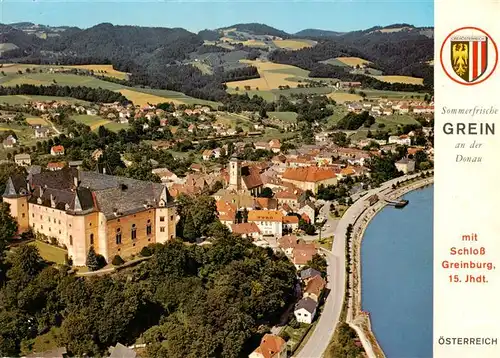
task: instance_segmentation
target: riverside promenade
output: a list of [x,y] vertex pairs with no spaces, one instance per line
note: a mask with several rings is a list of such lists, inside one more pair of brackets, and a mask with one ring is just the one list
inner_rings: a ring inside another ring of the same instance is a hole
[[[352,271],[349,277],[349,295],[346,321],[357,333],[369,358],[384,358],[386,357],[376,338],[371,329],[370,317],[368,313],[362,311],[361,298],[362,287],[361,286],[361,245],[366,228],[375,215],[388,204],[384,199],[379,201],[368,207],[357,219],[354,225],[353,230],[350,248],[351,265]],[[387,188],[380,192],[386,199],[392,200],[396,200],[408,192],[433,184],[433,176],[425,178],[411,179],[412,181],[395,188]]]
[[[328,258],[327,286],[330,292],[325,301],[324,307],[313,332],[301,350],[294,355],[295,358],[311,358],[322,357],[325,353],[330,342],[339,323],[345,319],[340,315],[344,311],[345,295],[352,296],[352,290],[346,293],[346,250],[349,249],[352,257],[352,247],[346,248],[346,230],[349,225],[354,225],[359,222],[361,217],[367,210],[366,204],[366,199],[373,195],[382,194],[389,198],[388,194],[391,190],[393,184],[400,183],[409,179],[414,179],[418,178],[419,174],[410,174],[402,177],[392,179],[384,183],[379,187],[360,193],[356,194],[351,197],[354,202],[347,210],[338,222],[333,233],[334,239],[332,247],[331,254]],[[362,341],[367,339],[364,335],[360,335],[360,338],[366,351],[369,352],[371,346],[366,342]],[[353,287],[351,278],[349,287]],[[373,354],[368,357],[377,357]]]

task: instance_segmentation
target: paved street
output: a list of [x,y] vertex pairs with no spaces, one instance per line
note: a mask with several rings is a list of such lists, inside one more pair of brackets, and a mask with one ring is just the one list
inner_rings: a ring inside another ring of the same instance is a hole
[[[365,199],[372,195],[380,192],[389,188],[398,181],[405,180],[413,176],[404,176],[386,182],[379,187],[368,191],[358,200],[351,205],[338,222],[333,232],[334,236],[334,241],[332,251],[326,255],[328,263],[328,282],[327,286],[331,291],[326,299],[323,311],[316,326],[314,331],[305,345],[295,357],[300,358],[321,358],[323,355],[332,337],[339,320],[343,302],[345,289],[345,249],[346,231],[349,224],[353,224],[357,218],[365,209]],[[322,237],[331,236],[328,229],[322,232]],[[328,219],[327,224],[334,220],[325,215]]]

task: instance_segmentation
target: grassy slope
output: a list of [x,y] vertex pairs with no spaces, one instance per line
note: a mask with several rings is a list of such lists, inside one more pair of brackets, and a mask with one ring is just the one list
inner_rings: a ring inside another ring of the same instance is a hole
[[159,97],[164,98],[166,102],[170,100],[176,100],[186,104],[198,104],[214,106],[218,106],[218,103],[194,98],[179,92],[153,89],[147,89],[128,87],[118,84],[101,80],[93,77],[68,74],[34,73],[28,74],[6,73],[6,76],[0,76],[0,86],[13,86],[22,84],[45,85],[57,84],[63,86],[85,86],[93,88],[101,88],[114,91],[127,90],[141,93],[145,93]]

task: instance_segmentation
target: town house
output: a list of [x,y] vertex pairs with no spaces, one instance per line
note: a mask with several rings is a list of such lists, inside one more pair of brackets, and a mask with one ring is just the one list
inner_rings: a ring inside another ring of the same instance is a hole
[[294,168],[287,168],[283,174],[282,180],[293,184],[304,191],[310,190],[314,193],[317,193],[319,186],[322,185],[326,186],[331,185],[335,185],[337,182],[337,177],[335,172],[332,168],[309,166],[310,167]]
[[263,235],[272,235],[276,237],[282,237],[282,232],[283,214],[277,210],[254,210],[249,212],[247,221],[251,223],[255,223],[260,230]]

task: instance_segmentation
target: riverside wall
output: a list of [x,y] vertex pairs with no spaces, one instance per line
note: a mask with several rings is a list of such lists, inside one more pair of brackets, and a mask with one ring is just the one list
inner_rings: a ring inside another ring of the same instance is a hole
[[[361,245],[364,235],[365,230],[370,222],[376,215],[381,210],[388,204],[384,200],[380,200],[373,205],[370,206],[361,214],[353,228],[350,250],[351,264],[351,272],[349,275],[349,295],[347,315],[347,322],[357,333],[369,358],[386,358],[384,353],[372,331],[369,313],[362,311],[361,298],[362,291],[361,282]],[[395,189],[389,188],[381,191],[379,195],[381,194],[391,201],[399,198],[409,192],[433,184],[434,177],[426,177],[406,184]]]

